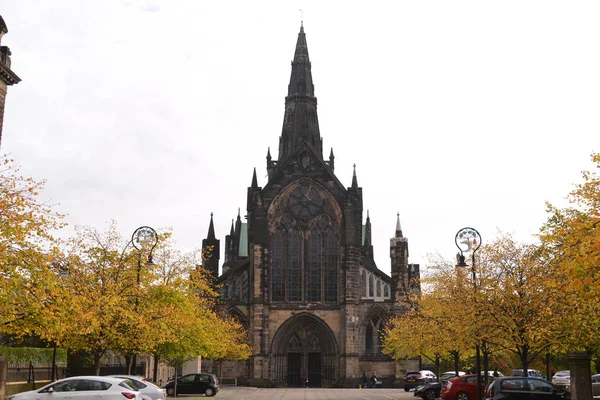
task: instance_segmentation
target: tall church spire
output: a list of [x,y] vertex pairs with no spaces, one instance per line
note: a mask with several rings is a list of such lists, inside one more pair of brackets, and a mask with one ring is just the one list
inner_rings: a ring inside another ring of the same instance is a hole
[[211,216],[210,221],[207,237],[207,239],[212,240],[216,240],[214,227],[213,220],[213,214],[211,211],[210,218]]
[[402,232],[402,230],[400,222],[399,213],[397,213],[397,219],[396,228],[395,237],[399,238],[402,237],[403,237]]
[[314,88],[311,71],[311,65],[303,26],[301,26],[295,50],[288,92],[285,101],[285,112],[282,132],[279,145],[279,161],[281,162],[290,157],[293,153],[302,143],[306,142],[310,144],[322,160],[322,141],[319,130],[317,112],[317,100],[314,94]]
[[352,184],[352,188],[354,189],[358,188],[356,172],[356,164],[354,164],[353,167],[353,173]]

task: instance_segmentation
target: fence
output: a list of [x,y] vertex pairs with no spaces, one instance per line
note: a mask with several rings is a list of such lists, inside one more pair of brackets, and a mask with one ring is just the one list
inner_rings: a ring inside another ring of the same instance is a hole
[[[13,364],[9,363],[7,370],[7,383],[25,382],[29,383],[41,381],[52,381],[52,364],[46,364],[19,363]],[[61,379],[65,377],[66,365],[60,364],[55,366],[55,370],[54,379]]]

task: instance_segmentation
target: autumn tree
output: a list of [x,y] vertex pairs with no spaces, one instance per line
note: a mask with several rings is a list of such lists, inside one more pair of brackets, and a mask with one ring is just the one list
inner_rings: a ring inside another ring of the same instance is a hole
[[383,352],[396,359],[410,357],[421,356],[431,360],[436,366],[436,372],[439,376],[439,366],[442,359],[452,357],[457,371],[461,356],[469,352],[472,341],[471,326],[472,314],[469,308],[465,308],[465,293],[464,286],[455,272],[455,267],[438,256],[430,259],[429,273],[421,282],[422,292],[415,308],[399,317],[391,319],[384,333],[383,342]]
[[482,247],[478,260],[479,284],[481,319],[479,323],[485,326],[484,332],[486,341],[495,346],[517,355],[523,369],[527,370],[529,365],[535,358],[545,355],[560,338],[557,334],[555,320],[547,305],[556,296],[556,292],[548,289],[548,281],[555,278],[541,259],[538,245],[519,243],[511,235],[500,233],[496,239]]
[[35,336],[54,343],[66,328],[62,322],[67,308],[69,294],[62,291],[59,281],[61,272],[57,262],[61,257],[53,233],[62,227],[61,215],[53,212],[50,204],[39,198],[45,182],[22,177],[13,161],[3,157],[0,161],[0,333],[18,337]]
[[595,165],[595,170],[583,171],[583,182],[576,185],[574,190],[567,196],[571,206],[560,208],[547,203],[548,219],[540,232],[546,264],[558,278],[548,282],[548,289],[556,291],[559,295],[552,299],[547,306],[553,311],[553,317],[559,321],[563,337],[561,344],[562,351],[580,351],[597,352],[600,348],[600,337],[598,333],[600,325],[600,259],[600,153],[593,153],[590,158]]
[[200,257],[198,252],[183,254],[173,248],[168,231],[159,235],[152,263],[147,262],[150,248],[134,249],[122,239],[113,223],[107,232],[101,233],[91,228],[79,228],[79,234],[70,242],[64,286],[74,294],[71,322],[77,326],[64,338],[70,349],[89,352],[93,356],[96,374],[100,373],[100,359],[109,349],[124,354],[153,353],[157,360],[185,360],[201,355],[220,354],[224,343],[230,350],[237,346],[237,327],[218,317],[214,310],[217,293],[213,289],[207,273],[199,267]]

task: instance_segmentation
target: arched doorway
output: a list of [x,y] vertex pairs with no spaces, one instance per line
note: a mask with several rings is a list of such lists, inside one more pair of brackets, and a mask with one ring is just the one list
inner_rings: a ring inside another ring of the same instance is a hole
[[271,348],[271,378],[277,386],[298,387],[306,385],[310,387],[326,387],[334,385],[337,377],[337,356],[338,352],[336,340],[330,328],[322,319],[308,312],[303,312],[292,317],[282,324],[275,334]]

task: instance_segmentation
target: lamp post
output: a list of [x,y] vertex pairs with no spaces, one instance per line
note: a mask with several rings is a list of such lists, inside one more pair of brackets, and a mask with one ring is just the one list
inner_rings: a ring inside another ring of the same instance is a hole
[[[148,226],[143,226],[136,229],[133,234],[130,242],[138,251],[138,255],[136,275],[136,282],[139,290],[141,277],[141,253],[143,249],[149,247],[148,260],[148,264],[153,265],[152,253],[158,242],[158,236],[156,231],[152,228]],[[134,370],[133,374],[136,375],[137,363],[137,354],[134,354],[132,362]],[[136,296],[135,303],[136,312],[137,311],[139,300],[138,296]]]
[[[476,269],[475,264],[475,254],[481,245],[481,236],[477,230],[473,228],[467,227],[459,230],[455,237],[455,243],[461,252],[457,254],[457,267],[467,267],[464,253],[471,253],[471,269],[474,293],[473,300],[474,298],[473,305],[477,316],[478,313],[476,296],[477,292]],[[481,371],[481,361],[479,339],[477,339],[476,348],[476,363],[477,385],[477,400],[482,400],[482,390],[481,386],[482,382]]]

